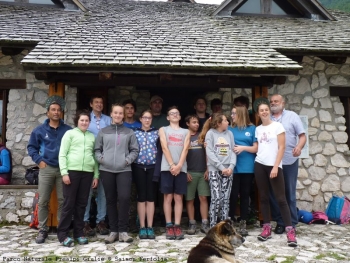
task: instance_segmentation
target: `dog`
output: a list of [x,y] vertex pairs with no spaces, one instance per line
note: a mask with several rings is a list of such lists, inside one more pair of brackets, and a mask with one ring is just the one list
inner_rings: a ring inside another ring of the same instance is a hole
[[202,239],[198,245],[191,250],[187,262],[190,263],[228,263],[230,262],[235,263],[239,263],[243,262],[235,258],[235,248],[239,247],[245,240],[242,236],[238,234],[233,226],[232,220],[228,219],[220,222],[210,229],[206,236]]

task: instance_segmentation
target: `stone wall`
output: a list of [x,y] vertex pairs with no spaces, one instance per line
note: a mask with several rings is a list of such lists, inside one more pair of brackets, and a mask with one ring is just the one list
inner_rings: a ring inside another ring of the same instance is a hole
[[[0,52],[0,79],[3,78],[9,79],[14,78],[25,78],[27,83],[27,89],[11,89],[9,92],[8,104],[7,109],[8,113],[7,126],[7,134],[6,132],[7,141],[6,146],[11,150],[13,158],[13,171],[12,184],[25,184],[24,176],[26,168],[35,165],[27,153],[27,146],[32,130],[47,119],[45,105],[48,94],[49,87],[42,81],[35,80],[34,74],[30,73],[25,73],[20,63],[21,59],[27,54],[26,50],[19,55],[15,56],[5,56]],[[76,88],[70,88],[66,87],[66,91],[65,100],[66,98],[65,120],[69,125],[73,125],[72,117],[75,113],[77,105]]]
[[7,221],[7,222],[24,223],[24,222],[29,223],[31,218],[33,199],[37,190],[37,186],[11,186],[12,188],[5,186],[0,186],[0,222]]

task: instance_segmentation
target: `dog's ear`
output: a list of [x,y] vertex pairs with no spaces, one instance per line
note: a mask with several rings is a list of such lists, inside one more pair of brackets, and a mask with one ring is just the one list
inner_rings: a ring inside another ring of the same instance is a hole
[[226,222],[222,225],[221,230],[222,234],[226,235],[230,236],[228,235],[233,235],[234,233],[234,229],[232,223],[232,221],[230,220],[226,220],[229,222]]

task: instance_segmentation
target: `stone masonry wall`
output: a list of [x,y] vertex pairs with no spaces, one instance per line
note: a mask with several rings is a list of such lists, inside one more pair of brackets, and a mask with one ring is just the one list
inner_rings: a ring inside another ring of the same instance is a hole
[[[32,130],[47,119],[45,105],[48,94],[48,86],[42,81],[35,80],[34,74],[30,73],[25,73],[20,63],[21,59],[28,53],[25,50],[22,54],[15,56],[5,56],[0,52],[0,79],[3,78],[9,79],[14,78],[25,78],[27,83],[27,89],[11,89],[9,93],[8,103],[7,112],[8,110],[7,129],[6,135],[7,139],[6,146],[11,150],[13,158],[13,171],[12,184],[25,184],[24,176],[26,168],[35,165],[29,156],[26,149]],[[74,88],[66,88],[66,98],[65,120],[69,125],[73,125],[72,117],[75,113],[76,109],[76,96],[77,90]]]

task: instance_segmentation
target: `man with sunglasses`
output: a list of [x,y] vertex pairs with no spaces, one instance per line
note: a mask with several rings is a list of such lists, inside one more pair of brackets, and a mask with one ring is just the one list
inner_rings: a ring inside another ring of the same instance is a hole
[[[90,101],[90,106],[92,109],[90,116],[91,120],[88,131],[92,132],[96,138],[99,131],[103,128],[111,124],[111,119],[109,116],[102,114],[103,106],[103,101],[102,97],[98,96],[93,96]],[[96,226],[96,230],[99,234],[104,235],[110,234],[105,222],[106,212],[106,199],[104,191],[103,184],[99,183],[97,187],[97,209]],[[91,188],[89,197],[84,216],[84,223],[85,221],[84,229],[84,235],[88,237],[89,236],[94,236],[95,232],[90,225],[90,211],[92,192],[92,188]]]

